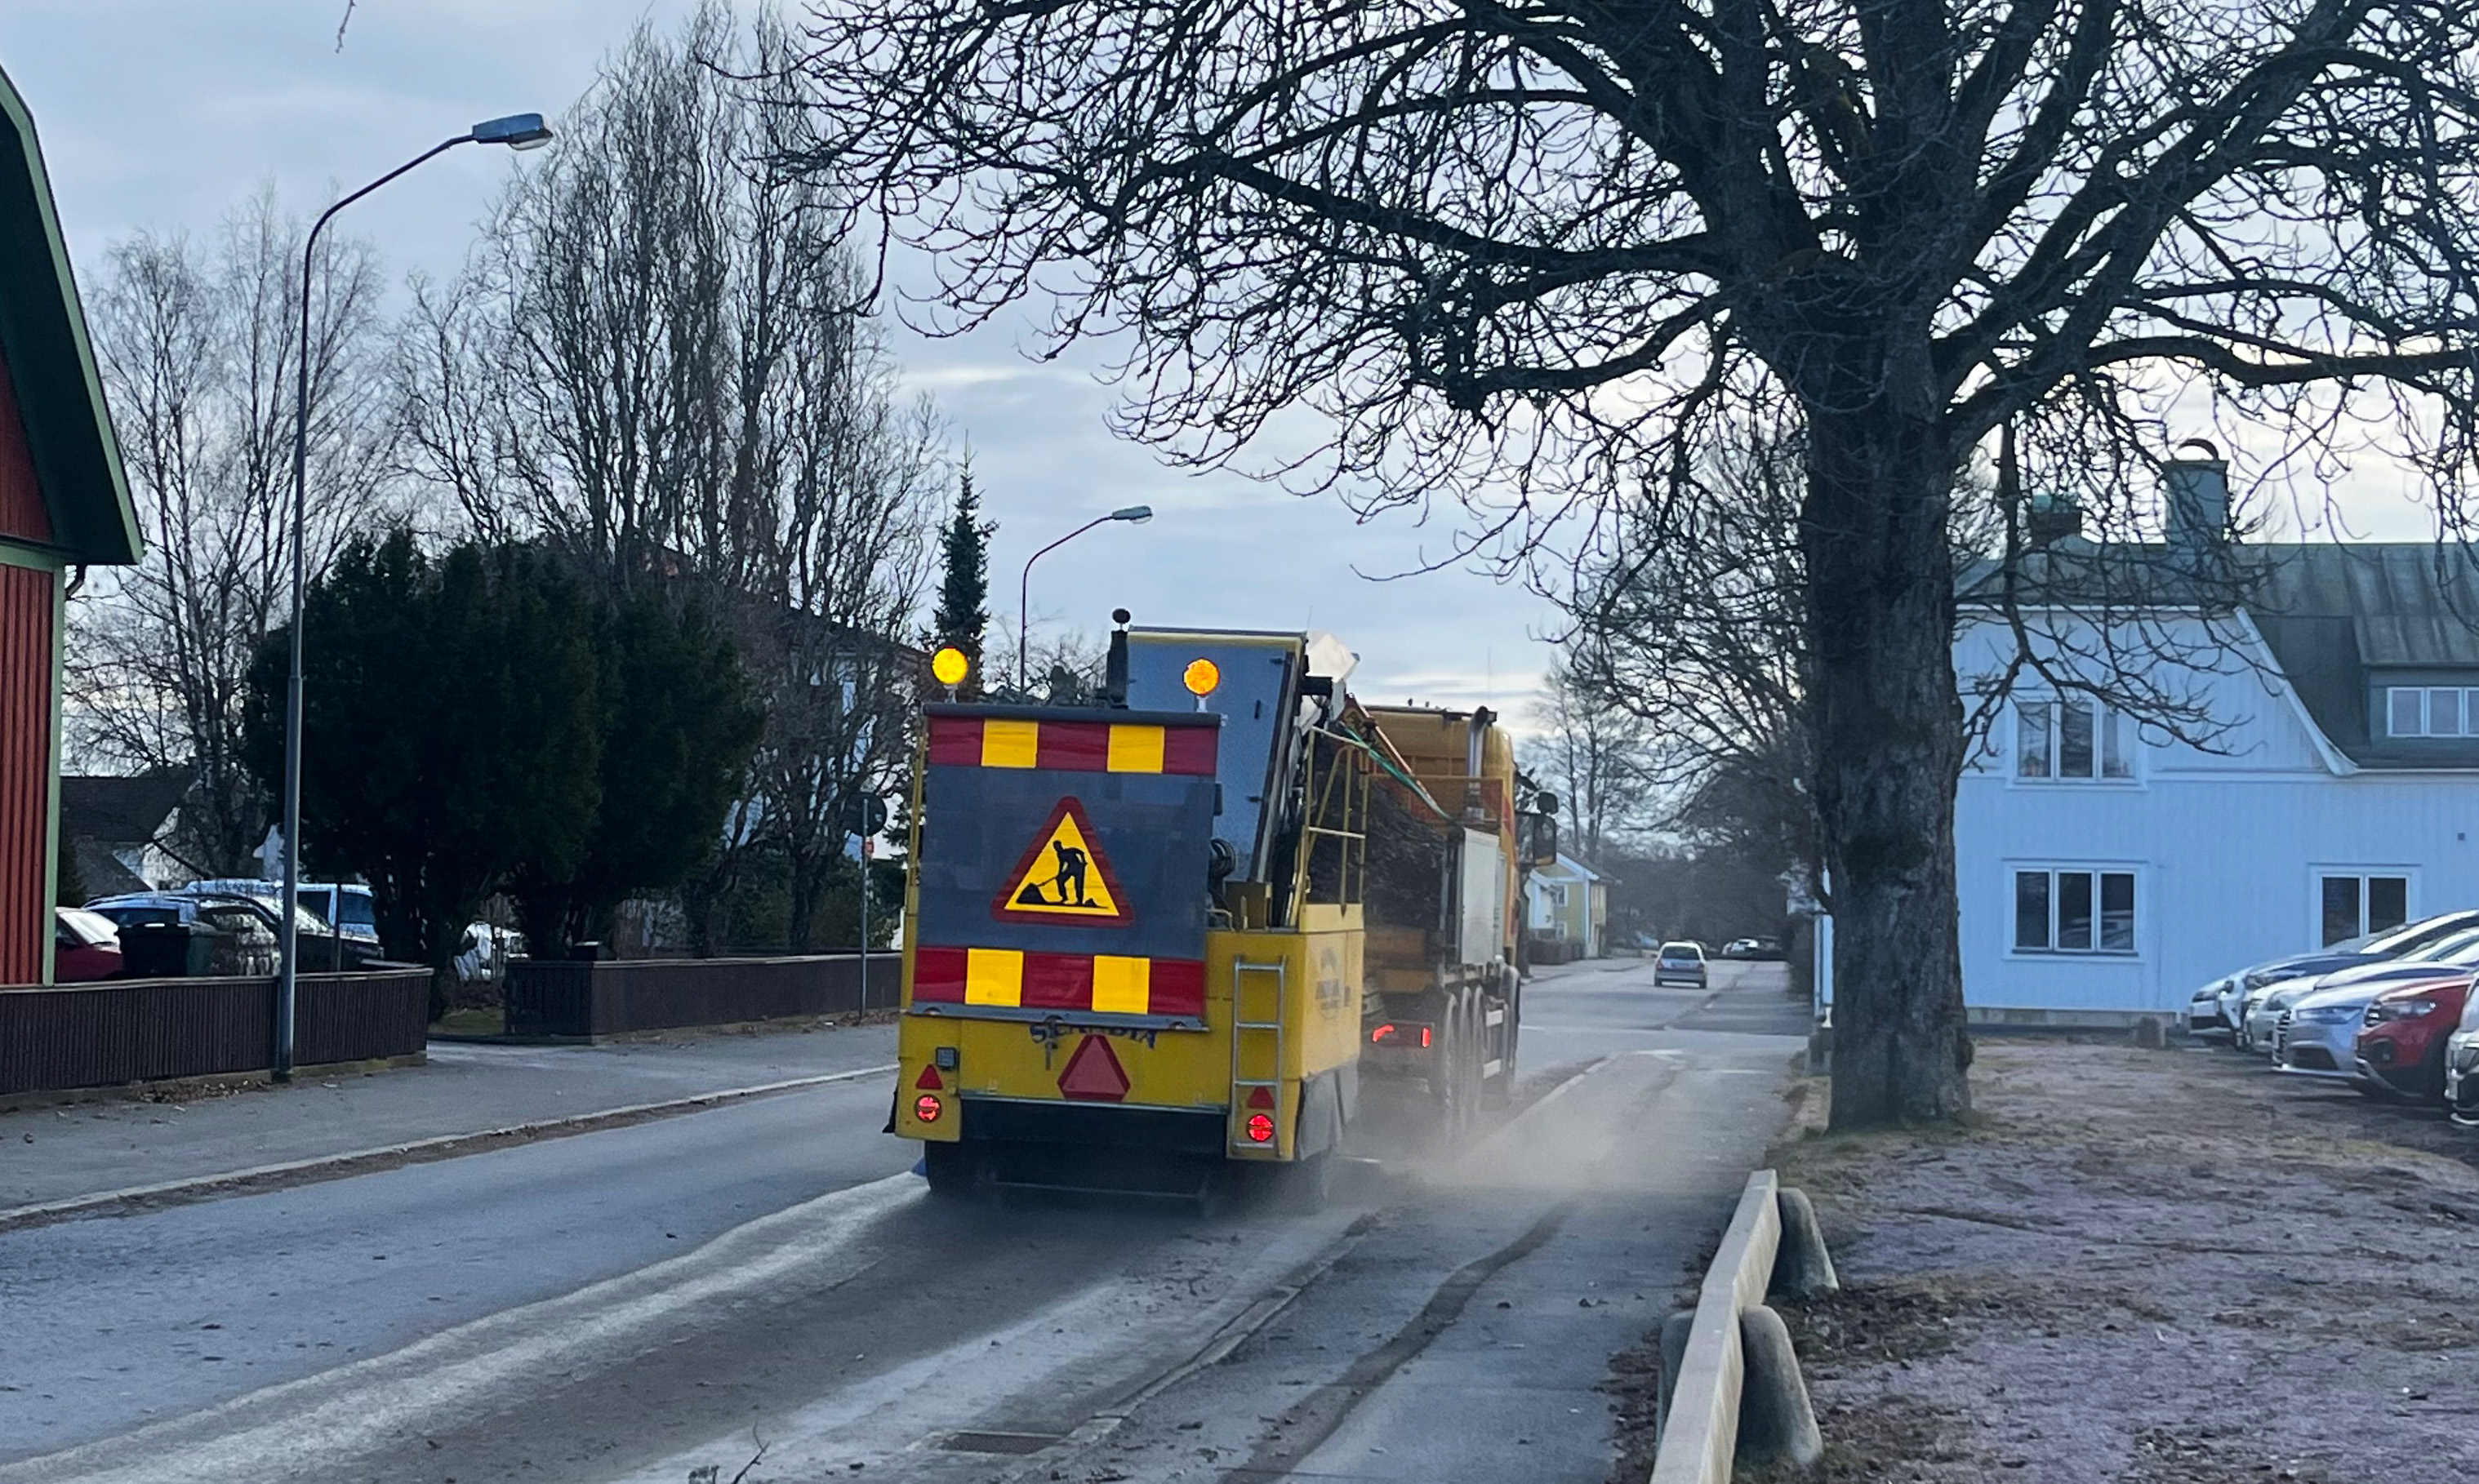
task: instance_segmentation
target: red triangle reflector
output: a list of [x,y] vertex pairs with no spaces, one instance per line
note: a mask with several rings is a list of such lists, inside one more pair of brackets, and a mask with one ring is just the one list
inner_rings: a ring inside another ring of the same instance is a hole
[[925,1065],[915,1083],[916,1090],[938,1091],[945,1089],[943,1080],[934,1065]]
[[1063,1096],[1072,1099],[1115,1102],[1122,1101],[1130,1089],[1131,1083],[1107,1038],[1086,1034],[1069,1059],[1057,1083]]
[[1260,1086],[1251,1091],[1246,1100],[1246,1106],[1255,1109],[1273,1109],[1276,1104],[1270,1088]]

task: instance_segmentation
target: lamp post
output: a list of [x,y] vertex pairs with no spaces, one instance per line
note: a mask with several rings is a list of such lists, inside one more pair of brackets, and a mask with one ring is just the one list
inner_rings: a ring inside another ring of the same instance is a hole
[[1025,563],[1020,583],[1019,622],[1018,688],[1020,692],[1028,692],[1029,584],[1031,567],[1040,557],[1101,524],[1114,522],[1139,524],[1151,520],[1153,513],[1149,505],[1135,505],[1116,510],[1087,522],[1035,552]]
[[295,1049],[297,939],[303,701],[303,617],[306,531],[306,458],[312,286],[317,241],[327,223],[345,208],[451,148],[468,143],[501,144],[520,151],[540,147],[552,139],[553,132],[540,113],[521,113],[480,122],[464,135],[449,138],[332,204],[318,217],[305,241],[302,264],[293,498],[289,651],[282,814],[284,869],[279,924],[280,954],[272,1075],[276,1081],[290,1081]]

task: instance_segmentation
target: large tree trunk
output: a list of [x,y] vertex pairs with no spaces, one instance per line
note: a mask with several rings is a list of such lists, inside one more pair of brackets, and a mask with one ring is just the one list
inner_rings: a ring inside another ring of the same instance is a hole
[[1953,579],[1948,516],[1955,456],[1935,420],[1888,401],[1865,408],[1810,412],[1808,489],[1801,534],[1807,567],[1815,796],[1828,859],[1835,931],[1830,1121],[1835,1128],[1955,1118],[1970,1109],[1966,1070],[1971,1059],[1960,980],[1953,816],[1964,732],[1952,658]]

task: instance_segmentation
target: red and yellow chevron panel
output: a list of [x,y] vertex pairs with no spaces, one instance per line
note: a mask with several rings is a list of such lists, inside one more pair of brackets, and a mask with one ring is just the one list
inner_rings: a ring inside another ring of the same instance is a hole
[[933,715],[929,719],[928,762],[942,766],[1212,776],[1215,770],[1216,730],[1209,727],[1080,720],[1045,720]]
[[1112,1014],[1201,1017],[1204,1013],[1205,967],[1202,961],[1040,952],[1011,949],[923,946],[915,949],[913,1002]]

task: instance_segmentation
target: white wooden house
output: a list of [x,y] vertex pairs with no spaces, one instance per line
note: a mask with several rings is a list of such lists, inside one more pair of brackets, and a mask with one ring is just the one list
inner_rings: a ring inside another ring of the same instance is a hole
[[[2463,554],[2425,543],[2247,544],[2214,553],[2244,567],[2242,607],[2211,616],[2173,600],[2111,616],[2123,652],[2156,652],[2165,680],[2204,704],[2216,730],[2203,746],[2140,724],[2087,696],[2021,680],[1959,784],[1955,825],[1964,994],[1980,1019],[2022,1012],[2102,1019],[2183,1009],[2192,990],[2263,957],[2318,946],[2436,912],[2479,904],[2479,572]],[[2193,459],[2171,466],[2171,544],[2151,549],[2176,566],[2183,498],[2195,504],[2186,531],[2216,534],[2226,526],[2226,466]],[[1966,600],[1955,660],[1966,696],[2012,652],[2011,635]],[[2092,651],[2091,620],[2050,615],[2041,621],[2064,650]]]
[[[2243,966],[2479,902],[2479,561],[2436,543],[2215,543],[2228,525],[2226,465],[2214,458],[2172,463],[2167,543],[2105,549],[2068,537],[2030,560],[2033,577],[2070,586],[2075,564],[2106,558],[2119,576],[2147,557],[2164,572],[2158,602],[2039,609],[2032,625],[2057,673],[2077,674],[2077,654],[2148,655],[2163,690],[2184,692],[2210,720],[2183,739],[2076,692],[2020,676],[1957,784],[1955,837],[1962,979],[1973,1019],[2111,1023],[2182,1011],[2193,991]],[[1967,578],[1957,629],[1955,669],[1967,700],[2015,654],[2015,637]],[[2237,606],[2199,599],[2178,573],[2202,557],[2240,574]],[[1830,1004],[1832,921],[1818,919],[1817,1000]]]

